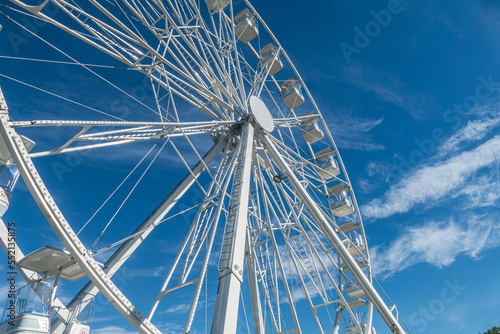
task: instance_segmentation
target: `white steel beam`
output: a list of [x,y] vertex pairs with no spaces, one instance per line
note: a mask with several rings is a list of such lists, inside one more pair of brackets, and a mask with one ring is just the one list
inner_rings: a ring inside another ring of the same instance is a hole
[[250,181],[252,165],[253,136],[254,130],[253,126],[248,121],[243,127],[240,142],[238,148],[238,157],[237,164],[233,181],[233,186],[231,196],[231,203],[227,220],[219,270],[219,284],[214,311],[211,330],[211,334],[232,334],[236,333],[237,325],[239,302],[244,265],[245,248],[248,220],[248,206],[250,190]]
[[[12,236],[2,219],[0,217],[0,243],[9,258],[14,264],[19,272],[28,283],[32,282],[41,278],[36,272],[17,266],[17,264],[24,256],[24,254],[16,242],[16,236]],[[51,306],[58,308],[57,316],[65,321],[69,320],[69,311],[59,299],[55,298]],[[0,115],[8,114],[8,109],[6,101],[0,87]],[[12,249],[15,254],[12,254]]]
[[9,125],[13,128],[23,127],[21,128],[31,127],[56,126],[73,127],[83,127],[87,126],[94,127],[151,127],[161,128],[172,127],[177,128],[186,127],[212,127],[224,125],[231,126],[236,122],[234,121],[211,121],[189,122],[137,122],[115,121],[83,121],[61,120],[35,120],[31,121],[17,121],[9,122]]
[[[25,127],[57,127],[62,126],[82,128],[74,136],[61,146],[50,151],[40,152],[30,154],[31,158],[85,150],[124,144],[148,140],[163,138],[185,137],[191,135],[212,134],[226,131],[237,122],[233,121],[189,122],[135,122],[83,121],[69,121],[59,120],[55,121],[39,120],[34,121],[24,121],[10,122],[9,124],[12,128]],[[95,132],[87,134],[92,128],[101,126],[112,127],[128,127],[124,129],[118,129],[102,132]],[[100,142],[96,144],[87,144],[83,146],[70,147],[73,143],[79,141]]]
[[290,167],[284,160],[276,148],[270,136],[259,132],[258,137],[281,171],[295,191],[323,232],[353,275],[390,329],[393,334],[404,334],[405,332],[385,303],[356,262],[354,258],[349,253],[342,241],[326,218],[323,212],[308,193]]

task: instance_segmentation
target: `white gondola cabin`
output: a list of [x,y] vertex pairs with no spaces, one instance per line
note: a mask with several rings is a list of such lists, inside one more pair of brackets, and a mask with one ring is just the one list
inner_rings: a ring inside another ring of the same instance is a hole
[[330,197],[329,200],[329,207],[332,213],[332,215],[334,215],[338,217],[343,217],[352,213],[355,211],[352,202],[347,194],[345,194],[345,195],[339,198]]
[[220,12],[226,7],[230,4],[230,0],[205,0],[209,9],[210,10],[217,13]]
[[258,30],[257,21],[255,17],[251,13],[248,9],[245,8],[235,16],[234,20],[236,27],[235,33],[238,39],[244,43],[248,43],[255,38],[258,34]]
[[288,108],[293,109],[301,105],[305,100],[301,90],[301,85],[299,81],[292,77],[281,84],[282,93],[281,93],[283,100],[285,104]]
[[334,157],[335,153],[328,147],[320,151],[315,153],[318,163],[317,163],[319,168],[318,171],[321,176],[327,180],[332,178],[340,174],[340,168],[337,162]]
[[345,290],[347,294],[350,298],[357,299],[366,297],[366,295],[365,293],[358,282],[351,282],[345,285]]
[[[350,315],[348,315],[344,317],[345,327],[345,334],[365,334],[367,326],[366,315],[365,313],[355,313],[356,319],[359,324],[359,328],[354,319],[352,319]],[[375,328],[373,326],[370,334],[376,334]]]
[[19,289],[15,293],[15,299],[13,304],[9,303],[5,309],[0,326],[0,333],[11,334],[37,334],[41,333],[46,334],[50,333],[50,312],[51,286],[48,282],[34,282]]
[[[355,261],[359,268],[364,268],[366,267],[366,263],[359,259],[355,259]],[[341,268],[345,271],[350,271],[350,270],[344,262],[341,266]]]
[[363,324],[361,325],[360,326],[361,329],[360,329],[356,326],[350,327],[346,327],[345,330],[345,334],[364,334],[366,330],[367,325],[365,324]]
[[350,197],[348,194],[348,188],[343,184],[339,184],[335,186],[328,189],[329,195],[328,202],[331,213],[335,216],[339,217],[343,217],[352,213],[355,211],[354,206]]
[[[81,268],[79,264],[75,261],[70,253],[51,246],[44,246],[21,259],[17,264],[23,268],[28,269],[44,275],[46,279],[48,279],[58,276],[60,279],[72,282],[88,277],[86,274]],[[104,265],[98,264],[102,267]]]
[[[48,283],[43,281],[34,282],[19,290],[16,295],[16,299],[13,312],[8,305],[4,313],[5,321],[0,324],[0,333],[17,334],[35,334],[42,333],[47,334],[52,332],[50,326],[50,317],[52,308],[51,301],[54,300],[59,279],[70,281],[75,281],[87,277],[79,265],[70,254],[62,250],[50,246],[46,246],[31,253],[20,260],[17,265],[22,268],[37,272],[46,279],[56,278],[53,287]],[[64,333],[73,334],[90,334],[90,328],[89,324],[91,308],[94,295],[82,295],[74,311],[79,310],[74,315],[70,315],[71,321],[67,326]]]
[[343,240],[345,246],[348,250],[351,255],[354,256],[364,253],[365,249],[365,246],[363,240],[359,234],[355,233],[354,234],[356,235],[352,238]]
[[[345,328],[345,334],[365,334],[367,325],[366,324],[362,324],[364,325],[361,325],[361,330],[356,327],[353,327]],[[376,334],[376,331],[374,327],[372,327],[371,334]]]
[[343,217],[348,215],[354,212],[354,205],[352,204],[351,197],[345,193],[341,195],[336,197],[330,196],[328,199],[328,205],[332,214],[338,217]]
[[278,53],[278,48],[274,44],[270,43],[260,49],[260,53],[259,51],[261,57],[260,64],[261,67],[269,71],[269,75],[274,75],[278,72],[283,69],[283,64]]
[[[312,144],[322,139],[324,135],[321,129],[320,129],[318,117],[308,117],[301,123],[300,130],[302,135],[304,139],[307,143]],[[313,116],[313,113],[309,113],[304,116]]]

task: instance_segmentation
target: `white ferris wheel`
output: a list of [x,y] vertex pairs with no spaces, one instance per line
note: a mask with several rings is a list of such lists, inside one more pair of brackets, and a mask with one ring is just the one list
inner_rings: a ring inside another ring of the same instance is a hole
[[[281,44],[249,1],[211,0],[53,0],[37,1],[12,0],[1,8],[5,18],[18,25],[6,12],[50,23],[70,38],[92,48],[105,59],[129,69],[134,76],[144,78],[152,91],[153,101],[139,101],[73,53],[71,61],[123,94],[137,101],[140,108],[125,116],[107,109],[86,108],[88,112],[29,119],[21,111],[6,107],[10,97],[0,94],[1,127],[0,158],[6,182],[2,184],[3,212],[8,208],[18,174],[65,249],[50,245],[37,249],[21,249],[17,243],[14,252],[17,268],[39,297],[49,305],[44,329],[49,333],[84,333],[90,327],[75,320],[99,293],[140,333],[172,332],[162,324],[173,321],[162,310],[169,305],[190,304],[187,312],[174,320],[183,324],[182,334],[207,325],[210,333],[376,333],[371,323],[376,310],[392,333],[405,333],[396,310],[374,287],[367,243],[360,213],[347,172],[320,110]],[[90,159],[103,158],[98,152],[133,152],[145,148],[141,159],[127,177],[145,168],[131,191],[119,185],[106,200],[109,188],[101,178],[92,184],[92,175],[86,180],[100,200],[95,214],[114,196],[124,195],[124,200],[112,210],[105,224],[93,227],[93,215],[82,228],[96,240],[81,237],[82,224],[68,219],[58,199],[50,195],[65,183],[47,185],[42,171],[37,171],[37,161],[80,152]],[[125,266],[133,266],[140,258],[168,267],[162,284],[155,286],[120,285],[115,278]],[[167,173],[160,177],[155,192],[163,195],[152,211],[132,201],[137,185],[149,176],[150,167],[168,161],[167,169],[185,167],[184,178]],[[61,279],[67,286],[88,280],[69,303],[64,304],[55,292]],[[108,228],[119,223],[121,232],[113,242],[102,243]],[[0,237],[3,248],[9,252],[9,228],[2,220]],[[159,243],[147,243],[153,239],[176,253],[172,258],[151,250]],[[117,215],[130,206],[140,220]],[[37,38],[59,51],[57,43],[50,44],[49,37],[32,32]],[[168,231],[176,224],[176,231],[183,230],[183,241]],[[189,217],[189,224],[179,225],[179,217]],[[29,313],[16,314],[20,322]],[[51,284],[44,290],[39,288],[45,281]],[[193,203],[194,193],[201,199]],[[172,159],[161,160],[162,154]]]

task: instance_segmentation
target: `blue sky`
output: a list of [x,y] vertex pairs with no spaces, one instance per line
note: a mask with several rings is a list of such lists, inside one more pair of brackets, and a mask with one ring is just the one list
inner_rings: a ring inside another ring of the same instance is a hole
[[[373,23],[396,4],[392,1],[348,2],[319,0],[315,2],[255,0],[254,5],[289,54],[315,98],[338,146],[354,187],[365,225],[376,276],[397,306],[413,333],[478,333],[500,323],[499,265],[500,247],[499,199],[500,195],[500,42],[500,5],[494,1],[480,0],[465,2],[404,1],[381,24]],[[97,193],[87,186],[88,179],[100,180],[105,169],[108,182],[117,183],[126,175],[145,147],[136,147],[124,155],[112,155],[119,166],[110,167],[105,152],[89,157],[84,155],[62,156],[47,162],[41,161],[39,167],[48,184],[54,185],[54,196],[64,202],[62,209],[81,226],[97,207],[81,203],[88,197],[90,203],[104,200],[108,193]],[[0,59],[0,73],[56,91],[67,97],[103,110],[111,107],[133,119],[137,104],[110,91],[95,89],[101,82],[72,67]],[[58,100],[25,88],[0,76],[0,81],[13,115],[29,114],[30,118],[63,117],[69,112],[84,115],[84,109],[67,104],[59,107]],[[50,54],[42,45],[1,17],[0,55],[64,59],[61,55]],[[82,62],[116,64],[48,26],[36,26],[39,31],[59,41],[60,47]],[[58,243],[47,224],[18,226],[24,247],[33,250],[46,244]],[[129,267],[119,282],[123,285],[161,280],[168,265],[154,262],[143,269],[137,262],[135,268]],[[20,184],[9,215],[32,221],[43,221],[32,201],[26,200],[26,188]],[[112,311],[95,318],[96,334],[134,331]],[[137,204],[152,210],[162,192],[151,190],[158,178],[144,184]],[[156,167],[153,174],[180,178],[185,172],[171,156],[160,158],[167,163]],[[139,77],[132,74],[122,85],[135,91],[136,96],[150,93]],[[170,256],[168,247],[154,239],[150,250]],[[119,79],[125,70],[102,70],[111,79]],[[170,316],[185,311],[180,305],[163,311]],[[139,220],[144,216],[130,209],[122,215]],[[378,333],[390,333],[378,318],[375,324]],[[70,197],[68,188],[78,189],[78,196]],[[75,80],[82,84],[78,90],[69,88]],[[109,240],[118,235],[120,228],[115,227]],[[15,32],[20,39],[16,39],[8,32]]]

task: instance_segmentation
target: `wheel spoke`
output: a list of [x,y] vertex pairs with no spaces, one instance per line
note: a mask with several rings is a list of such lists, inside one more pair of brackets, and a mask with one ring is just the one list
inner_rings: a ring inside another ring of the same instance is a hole
[[[88,121],[23,121],[11,123],[12,128],[51,127],[82,127],[80,131],[60,147],[47,151],[29,154],[31,158],[86,150],[98,148],[160,139],[164,138],[169,139],[194,135],[212,134],[214,135],[226,133],[237,123],[232,121],[206,122],[161,122],[157,123],[153,122],[114,122],[100,121],[96,122]],[[87,133],[94,128],[99,128],[101,127],[105,128],[114,127],[124,129]],[[98,144],[87,144],[71,147],[72,144],[78,142],[98,142]]]
[[241,135],[241,140],[238,149],[237,164],[231,194],[231,203],[226,224],[219,265],[219,286],[215,304],[214,316],[212,322],[211,334],[228,332],[232,333],[236,332],[237,319],[234,315],[237,311],[239,306],[240,286],[243,280],[244,250],[245,250],[248,202],[250,187],[251,163],[251,155],[253,144],[253,126],[248,123],[244,125]]

